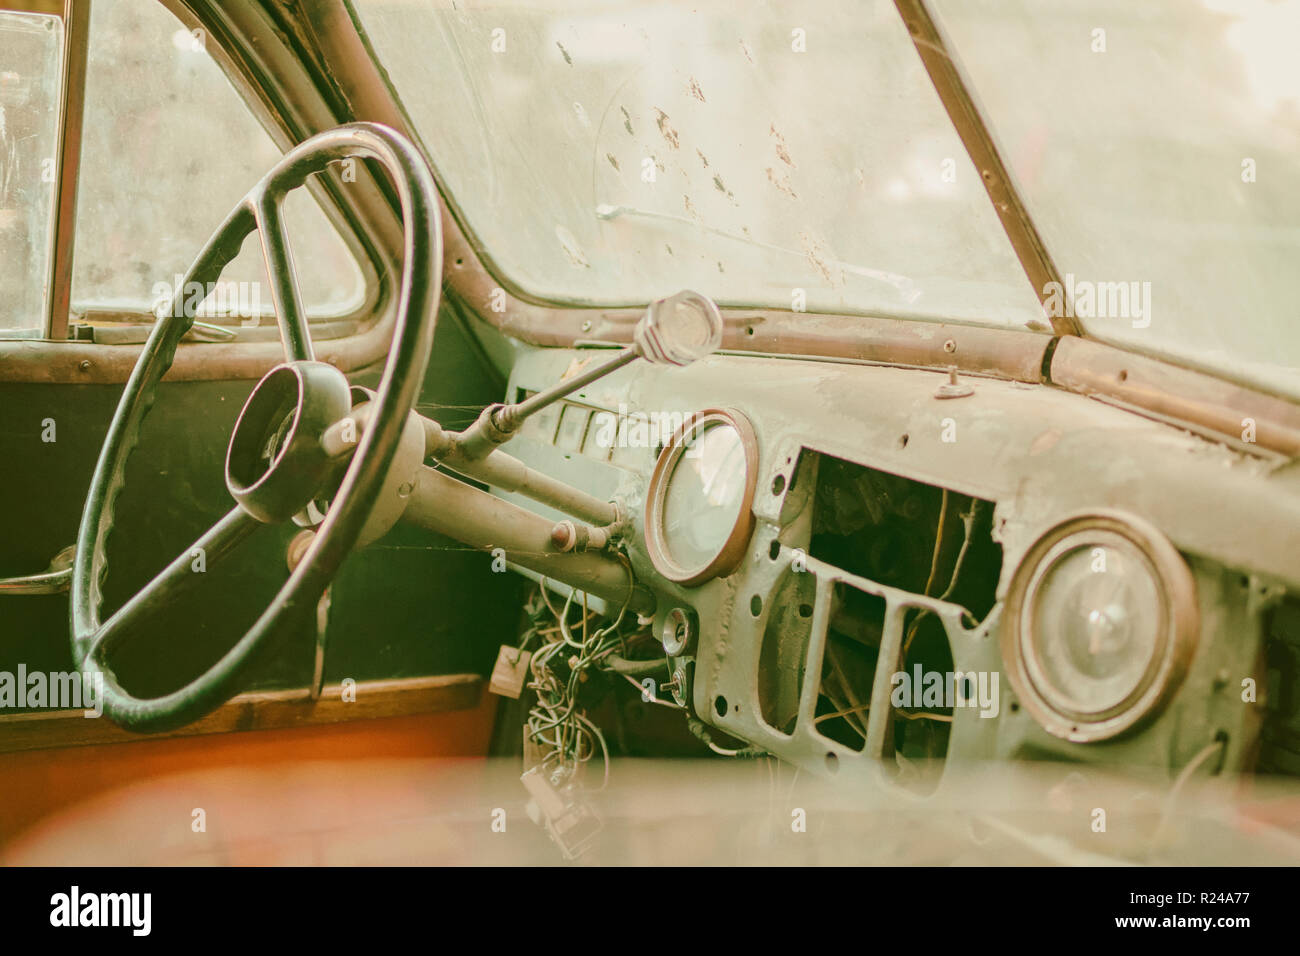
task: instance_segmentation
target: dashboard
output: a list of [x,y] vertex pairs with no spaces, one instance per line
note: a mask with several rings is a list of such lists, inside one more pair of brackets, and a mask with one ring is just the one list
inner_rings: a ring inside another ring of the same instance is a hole
[[[1224,742],[1224,766],[1250,766],[1264,708],[1242,706],[1241,682],[1260,680],[1274,612],[1300,584],[1295,528],[1300,528],[1300,485],[1295,470],[1106,403],[1045,386],[969,376],[955,384],[937,371],[718,353],[683,368],[634,363],[596,381],[527,421],[510,450],[533,469],[625,506],[631,522],[623,543],[637,581],[656,595],[653,631],[662,638],[679,700],[708,726],[818,774],[857,775],[922,796],[942,788],[945,762],[1021,756],[1179,767],[1210,739]],[[507,397],[514,402],[580,373],[610,353],[596,349],[528,351],[514,366]],[[502,496],[556,520],[564,516],[522,496]]]

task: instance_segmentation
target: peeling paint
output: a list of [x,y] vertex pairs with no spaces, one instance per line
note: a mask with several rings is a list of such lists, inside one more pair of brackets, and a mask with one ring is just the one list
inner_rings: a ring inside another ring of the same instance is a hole
[[679,149],[679,137],[677,132],[672,126],[666,113],[660,109],[656,108],[657,123],[660,133],[671,148],[674,149]]
[[790,199],[797,199],[797,195],[790,184],[788,176],[783,174],[779,174],[771,167],[767,167],[766,172],[768,180],[780,191],[787,195]]
[[831,259],[822,245],[807,232],[800,232],[798,236],[800,243],[804,250],[805,256],[809,262],[826,281],[833,286],[841,286],[843,281],[842,275],[838,269],[832,272]]
[[562,225],[556,225],[555,234],[566,256],[574,266],[584,268],[590,268],[590,264],[573,234]]
[[563,45],[558,41],[556,41],[556,45],[559,49],[568,65],[572,66],[573,62],[570,55]]
[[611,153],[606,153],[606,159],[615,170],[620,170],[620,166],[615,156]]
[[624,125],[625,129],[629,135],[635,135],[633,127],[631,123],[630,115],[625,107],[620,107],[620,110],[624,118]]
[[698,147],[696,151],[705,169],[709,167],[709,162],[706,156],[702,152]]
[[769,132],[775,140],[775,150],[779,159],[789,167],[794,168],[795,166],[791,158],[782,135],[776,129],[774,124],[770,124]]
[[691,77],[687,86],[687,91],[701,103],[705,103],[706,99],[696,79]]

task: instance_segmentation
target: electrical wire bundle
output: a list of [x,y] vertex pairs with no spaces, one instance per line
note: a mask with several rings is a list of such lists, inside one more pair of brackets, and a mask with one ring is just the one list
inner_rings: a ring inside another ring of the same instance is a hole
[[553,616],[556,624],[547,628],[532,627],[525,635],[519,649],[526,650],[535,637],[544,641],[529,660],[530,679],[527,686],[535,695],[535,700],[527,715],[524,730],[526,740],[540,756],[539,763],[557,783],[574,779],[580,768],[600,751],[604,764],[603,788],[609,776],[609,751],[603,733],[585,714],[578,704],[579,693],[592,672],[627,644],[622,628],[627,609],[625,604],[615,621],[602,627],[595,626],[600,618],[586,607],[586,594],[582,595],[582,617],[579,624],[570,626],[569,619],[577,592],[571,590],[562,609],[557,610],[549,599],[543,580],[540,590],[541,600]]

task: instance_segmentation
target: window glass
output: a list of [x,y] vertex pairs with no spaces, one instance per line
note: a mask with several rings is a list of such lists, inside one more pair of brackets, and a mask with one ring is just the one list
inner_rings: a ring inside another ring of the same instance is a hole
[[727,304],[910,316],[1045,327],[1043,312],[897,12],[890,0],[822,0],[700,4],[693,2],[515,3],[488,6],[397,0],[353,0],[361,22],[450,194],[503,278],[535,297],[587,305],[633,305],[689,287]]
[[56,187],[60,95],[62,79],[63,24],[57,16],[0,11],[0,335],[41,335],[45,322],[45,295],[49,274],[54,196]]
[[[94,0],[92,12],[72,297],[74,310],[152,311],[160,299],[169,301],[172,287],[235,204],[282,155],[206,50],[207,39],[201,30],[191,32],[159,3],[140,0]],[[285,210],[304,306],[314,316],[341,315],[359,307],[364,297],[364,279],[352,255],[311,196],[299,189],[288,198]],[[273,314],[273,306],[256,234],[252,234],[199,313]]]
[[1300,35],[1300,0],[1088,0],[937,0],[934,6],[982,104],[1063,281],[1048,307],[1073,315],[1090,335],[1300,398],[1300,331],[1295,315],[1300,283],[1300,72],[1296,65],[1296,40]]

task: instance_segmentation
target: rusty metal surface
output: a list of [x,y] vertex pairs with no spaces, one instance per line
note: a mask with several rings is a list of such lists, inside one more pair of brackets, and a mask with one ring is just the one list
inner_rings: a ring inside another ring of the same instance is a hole
[[1188,422],[1237,439],[1249,446],[1250,440],[1245,437],[1253,426],[1254,445],[1289,456],[1300,454],[1300,407],[1286,400],[1217,378],[1090,340],[1070,338],[1060,341],[1051,360],[1051,380],[1061,387],[1087,395],[1112,400],[1176,420]]
[[[126,382],[139,357],[143,345],[113,345],[78,342],[47,342],[31,340],[0,341],[0,380],[11,382],[73,384],[106,384]],[[284,358],[279,341],[258,343],[182,343],[164,381],[209,381],[257,379]],[[388,309],[381,320],[356,336],[318,343],[318,358],[347,372],[362,368],[381,360],[392,333],[392,312]]]

